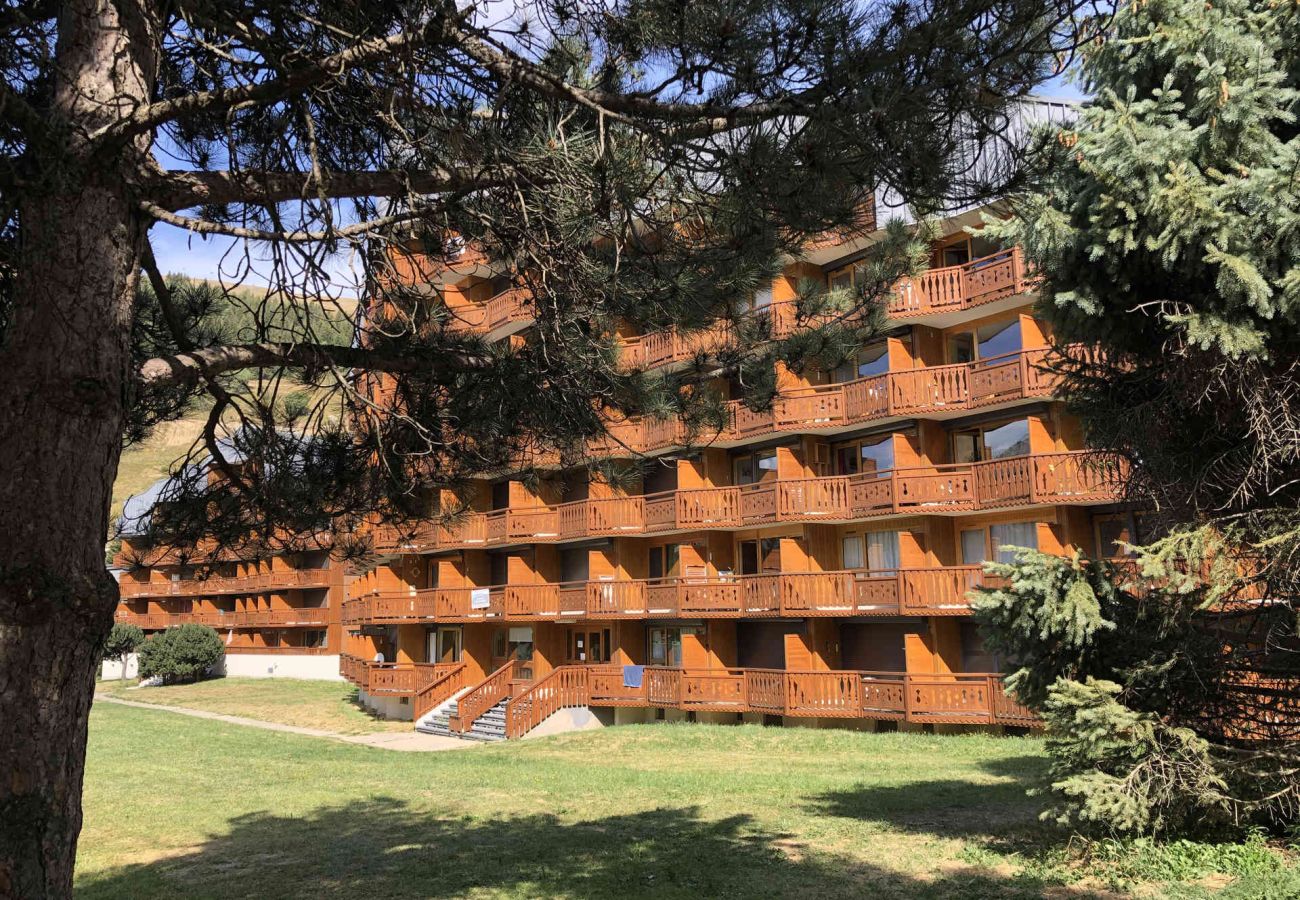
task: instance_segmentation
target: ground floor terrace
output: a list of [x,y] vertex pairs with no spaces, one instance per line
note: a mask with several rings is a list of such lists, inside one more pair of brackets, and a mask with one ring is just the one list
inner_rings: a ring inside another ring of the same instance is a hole
[[349,632],[341,674],[359,688],[364,702],[385,715],[417,721],[453,699],[452,731],[467,731],[490,709],[505,713],[507,737],[521,737],[564,708],[599,709],[604,725],[682,717],[779,723],[787,719],[883,728],[937,725],[1034,726],[1034,716],[1006,695],[996,657],[987,652],[972,621],[959,617],[855,618],[578,621],[522,624],[505,621],[452,624],[364,625]]

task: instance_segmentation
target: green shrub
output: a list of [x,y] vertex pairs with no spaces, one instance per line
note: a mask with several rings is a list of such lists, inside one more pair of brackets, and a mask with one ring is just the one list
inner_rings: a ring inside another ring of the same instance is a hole
[[104,658],[117,660],[121,665],[120,678],[124,679],[126,675],[127,657],[137,650],[145,640],[144,632],[138,625],[120,622],[115,622],[105,642],[103,653]]
[[216,631],[209,627],[193,623],[188,623],[152,636],[141,645],[139,652],[140,678],[161,678],[165,683],[195,681],[207,675],[224,658],[224,647]]

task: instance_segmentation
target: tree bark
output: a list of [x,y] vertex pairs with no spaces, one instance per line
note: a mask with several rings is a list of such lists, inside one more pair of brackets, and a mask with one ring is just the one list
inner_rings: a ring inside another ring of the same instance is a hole
[[20,205],[21,232],[13,306],[0,346],[0,511],[6,532],[0,547],[0,851],[0,897],[70,897],[79,829],[88,717],[100,647],[110,629],[119,592],[103,561],[112,484],[117,468],[130,380],[129,337],[135,286],[146,224],[128,187],[148,144],[123,145],[108,160],[94,155],[83,137],[147,100],[154,73],[152,19],[143,0],[68,0],[62,9],[50,113],[63,127],[66,156],[43,163],[61,174],[45,193],[26,196]]

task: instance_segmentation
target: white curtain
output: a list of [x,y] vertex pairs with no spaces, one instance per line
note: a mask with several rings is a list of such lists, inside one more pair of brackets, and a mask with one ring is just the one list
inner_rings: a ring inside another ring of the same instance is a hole
[[1030,522],[990,526],[990,534],[992,549],[998,562],[1009,563],[1014,561],[1014,552],[1009,552],[1001,549],[1006,546],[1025,547],[1037,550],[1037,524]]
[[867,535],[867,547],[868,567],[870,571],[875,572],[895,571],[900,567],[899,536],[897,531],[873,532]]

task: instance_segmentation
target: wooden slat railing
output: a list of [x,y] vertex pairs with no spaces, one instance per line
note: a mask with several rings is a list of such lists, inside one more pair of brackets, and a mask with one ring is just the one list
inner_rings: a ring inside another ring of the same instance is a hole
[[562,709],[588,705],[588,671],[586,666],[559,666],[511,698],[506,708],[506,737],[510,739],[522,737],[550,716]]
[[417,688],[412,699],[413,720],[417,721],[451,697],[465,686],[466,665],[462,662],[450,664],[439,664],[435,666],[432,676]]
[[470,730],[475,720],[502,700],[510,696],[514,682],[526,669],[518,660],[511,660],[486,678],[458,700],[456,716],[451,717],[449,724],[450,730],[463,733]]

